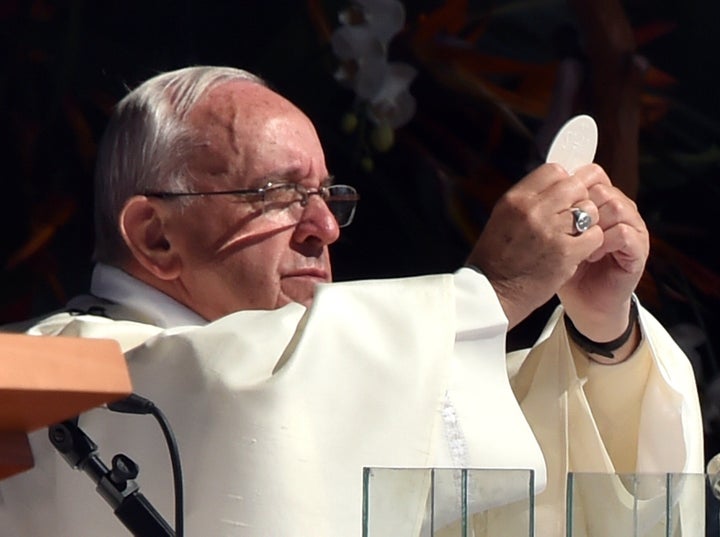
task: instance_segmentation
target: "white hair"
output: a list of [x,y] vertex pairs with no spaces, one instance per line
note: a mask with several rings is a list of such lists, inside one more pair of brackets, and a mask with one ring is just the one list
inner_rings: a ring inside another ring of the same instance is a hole
[[117,104],[99,146],[95,174],[95,261],[117,264],[130,255],[118,229],[118,219],[125,202],[132,196],[148,190],[186,188],[185,162],[183,157],[195,134],[185,120],[189,111],[207,92],[224,82],[240,80],[266,85],[261,78],[247,71],[230,67],[194,66],[160,74],[146,81],[132,91]]

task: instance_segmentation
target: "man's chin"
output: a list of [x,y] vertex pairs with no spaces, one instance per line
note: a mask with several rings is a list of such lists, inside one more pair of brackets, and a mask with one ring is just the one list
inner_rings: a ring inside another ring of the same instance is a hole
[[283,297],[285,301],[281,306],[291,302],[298,303],[307,307],[311,305],[315,296],[316,284],[311,285],[295,286],[290,289],[285,290]]

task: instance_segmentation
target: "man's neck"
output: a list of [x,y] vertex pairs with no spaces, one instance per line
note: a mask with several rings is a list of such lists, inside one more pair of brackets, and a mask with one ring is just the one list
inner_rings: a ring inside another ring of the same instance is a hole
[[91,294],[124,306],[138,312],[144,318],[151,320],[151,323],[164,328],[186,325],[204,325],[208,322],[199,315],[179,302],[167,293],[125,269],[100,263],[94,268],[91,285]]

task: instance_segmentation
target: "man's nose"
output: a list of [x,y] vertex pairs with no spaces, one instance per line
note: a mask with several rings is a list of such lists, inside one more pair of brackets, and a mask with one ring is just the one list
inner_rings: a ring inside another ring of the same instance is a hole
[[340,229],[337,221],[327,204],[320,195],[313,193],[308,198],[307,204],[303,208],[303,213],[296,227],[295,234],[295,239],[299,242],[305,242],[310,239],[315,238],[325,245],[333,244],[340,237]]

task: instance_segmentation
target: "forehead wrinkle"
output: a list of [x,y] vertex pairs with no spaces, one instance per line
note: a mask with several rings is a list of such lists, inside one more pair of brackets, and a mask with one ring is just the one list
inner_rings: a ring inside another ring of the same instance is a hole
[[213,175],[231,174],[245,168],[247,159],[245,139],[237,130],[240,112],[233,100],[226,95],[220,95],[216,96],[211,93],[206,101],[199,104],[191,115],[191,121],[198,135],[199,142],[194,147],[192,161]]
[[[225,173],[245,178],[247,182],[254,183],[269,175],[281,174],[286,177],[292,175],[297,178],[309,178],[322,163],[309,161],[306,154],[305,141],[309,135],[316,137],[314,127],[307,116],[288,100],[264,86],[243,81],[223,84],[211,90],[198,104],[191,119],[198,131],[203,142],[198,149],[198,164],[203,167],[213,162],[211,166],[219,174]],[[277,165],[277,170],[268,168]]]

